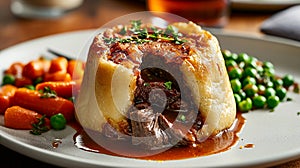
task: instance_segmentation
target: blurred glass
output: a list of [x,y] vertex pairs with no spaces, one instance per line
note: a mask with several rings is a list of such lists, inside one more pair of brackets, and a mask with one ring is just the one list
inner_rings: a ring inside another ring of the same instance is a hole
[[25,18],[49,18],[58,17],[73,9],[78,7],[82,4],[83,0],[12,0],[11,5],[11,9],[12,13],[18,16]]
[[202,26],[209,27],[223,27],[227,24],[229,15],[229,9],[230,0],[147,0],[147,4],[148,10],[153,11],[167,12],[175,14],[185,18],[194,22]]

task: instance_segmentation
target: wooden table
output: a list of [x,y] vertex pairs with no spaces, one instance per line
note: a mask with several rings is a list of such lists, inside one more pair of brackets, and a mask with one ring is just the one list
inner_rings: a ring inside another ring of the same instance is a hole
[[[71,31],[97,28],[117,17],[134,12],[146,10],[146,6],[143,1],[131,0],[123,1],[125,0],[85,0],[84,4],[76,10],[72,11],[61,17],[55,19],[37,20],[23,19],[13,16],[9,9],[10,1],[6,0],[0,0],[0,50],[4,49],[15,44],[39,37],[59,33]],[[264,20],[272,15],[272,13],[260,13],[240,12],[232,11],[228,24],[224,28],[224,30],[236,31],[256,35],[262,35],[259,29],[260,25]],[[32,159],[17,153],[1,145],[0,146],[0,154],[1,158],[0,167],[12,167],[54,167],[52,166]],[[300,160],[297,161],[293,161],[276,167],[300,167]]]
[[[77,30],[97,28],[117,17],[134,12],[146,10],[146,6],[142,1],[134,0],[127,0],[126,2],[121,0],[86,0],[82,6],[75,10],[61,17],[56,19],[34,20],[18,18],[11,14],[9,7],[9,1],[0,1],[0,50],[21,42],[35,38],[58,33]],[[232,12],[228,25],[223,29],[228,30],[232,30],[256,34],[260,34],[259,27],[262,21],[269,17],[271,13],[261,13],[257,14],[249,13],[238,13]]]

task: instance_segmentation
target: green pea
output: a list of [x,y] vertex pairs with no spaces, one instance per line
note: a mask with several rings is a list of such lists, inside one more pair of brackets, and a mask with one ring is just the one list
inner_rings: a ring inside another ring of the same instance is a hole
[[256,85],[252,84],[247,84],[243,89],[248,97],[253,97],[258,91],[258,87]]
[[246,77],[242,82],[242,85],[245,86],[248,84],[256,84],[256,79],[252,77],[248,77],[250,76]]
[[265,61],[267,62],[263,62],[263,68],[272,69],[274,68],[274,66],[271,62]]
[[247,97],[246,93],[242,90],[241,89],[239,93],[238,93],[242,100],[246,99]]
[[259,66],[255,67],[257,71],[257,72],[259,75],[263,75],[264,70],[262,66]]
[[258,87],[258,94],[260,95],[264,95],[265,93],[266,87],[263,85],[259,84]]
[[234,79],[230,81],[232,89],[234,93],[237,93],[241,90],[242,86],[241,82],[237,79]]
[[229,72],[228,74],[230,79],[240,79],[242,75],[242,70],[238,68],[234,68],[230,71]]
[[50,117],[50,121],[51,127],[55,130],[61,130],[65,128],[66,126],[67,121],[66,120],[63,114],[59,113],[57,114],[56,114]]
[[222,53],[223,56],[225,60],[230,59],[232,54],[231,51],[227,50],[223,50]]
[[283,86],[285,87],[289,87],[294,84],[294,79],[292,75],[286,75],[282,78],[283,82]]
[[239,94],[235,93],[234,94],[234,98],[237,106],[239,103],[240,102],[242,101],[242,99]]
[[257,59],[254,57],[249,57],[249,60],[246,62],[245,63],[246,65],[244,66],[249,67],[256,68],[257,66]]
[[15,77],[13,75],[7,74],[3,77],[2,84],[3,85],[9,84],[13,85],[15,82]]
[[277,105],[278,107],[278,105],[280,101],[279,97],[277,96],[269,96],[266,103],[267,103],[267,107],[270,109],[274,109]]
[[245,62],[240,62],[238,65],[239,68],[244,69],[245,67]]
[[275,70],[272,68],[267,68],[266,70],[265,68],[263,74],[268,77],[274,77],[275,74]]
[[252,62],[256,62],[256,66],[258,62],[258,59],[256,57],[252,56],[250,56],[250,61]]
[[273,82],[274,86],[277,87],[281,87],[283,84],[283,80],[279,78],[277,80],[276,78]]
[[263,108],[265,105],[267,100],[264,96],[260,95],[256,96],[253,98],[253,106],[255,106],[257,108]]
[[248,77],[247,76],[255,78],[257,75],[257,70],[253,68],[249,67],[248,67],[244,70],[243,75],[244,77]]
[[247,112],[252,109],[252,100],[250,98],[246,98],[248,99],[242,101],[238,103],[238,109],[242,112]]
[[232,53],[231,58],[232,59],[236,61],[237,61],[238,57],[239,56],[235,53]]
[[238,55],[237,62],[248,62],[250,58],[249,58],[248,54],[244,53],[241,53]]
[[233,67],[237,66],[237,63],[233,60],[229,59],[231,60],[226,60],[225,63],[226,67]]
[[278,96],[281,102],[286,96],[287,92],[287,91],[284,87],[277,87],[276,90],[276,96]]
[[276,91],[272,88],[267,88],[265,91],[264,97],[265,96],[267,98],[271,96],[275,96],[276,95]]
[[265,84],[265,85],[267,88],[270,87],[274,87],[274,83],[272,81],[268,80]]

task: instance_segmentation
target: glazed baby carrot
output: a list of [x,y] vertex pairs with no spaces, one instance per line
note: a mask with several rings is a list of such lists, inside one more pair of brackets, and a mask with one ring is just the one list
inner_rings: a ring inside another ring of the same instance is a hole
[[25,64],[18,62],[16,62],[12,64],[11,65],[5,72],[5,74],[9,74],[13,75],[17,77],[20,77],[22,74],[23,69],[24,65]]
[[10,107],[10,100],[8,96],[6,96],[0,95],[0,114],[4,114],[5,110]]
[[30,78],[26,77],[18,77],[20,78],[16,78],[15,81],[14,85],[17,87],[23,87],[27,85],[32,85],[33,83],[33,82]]
[[46,73],[44,76],[44,81],[71,81],[71,77],[70,74],[62,71],[56,71],[58,72],[50,73]]
[[47,92],[41,93],[38,91],[31,90],[24,88],[19,88],[15,93],[14,97],[13,98],[13,104],[25,108],[36,111],[37,112],[41,114],[45,114],[47,117],[51,117],[53,115],[58,113],[62,113],[68,121],[72,120],[74,117],[74,106],[72,102],[66,99],[59,97],[58,97],[50,92],[46,93]]
[[12,102],[11,100],[15,93],[15,92],[17,89],[15,86],[11,85],[5,85],[0,88],[0,114],[4,114],[5,110],[9,107],[11,106]]
[[48,87],[52,90],[56,92],[57,96],[61,97],[68,98],[72,97],[72,88],[77,84],[73,81],[63,82],[64,81],[60,82],[46,82],[40,83],[36,85],[36,90],[42,90],[46,87]]
[[76,67],[77,69],[78,65],[77,66],[78,62],[75,60],[70,60],[68,63],[67,72],[72,75]]
[[73,80],[82,79],[84,71],[84,66],[83,62],[74,60],[70,60],[68,63],[68,65],[67,72],[71,75],[72,79]]
[[39,60],[41,63],[42,65],[43,63],[44,71],[44,72],[48,72],[50,68],[51,64],[51,60],[48,60],[44,58],[39,58]]
[[65,73],[67,72],[68,60],[66,58],[62,57],[57,57],[59,58],[56,58],[51,61],[51,65],[49,71],[49,73],[53,73],[56,72],[61,71]]
[[12,96],[14,95],[16,90],[17,90],[17,87],[16,87],[12,85],[5,85],[1,87],[0,90],[0,94],[11,97]]
[[[43,117],[42,116],[42,115],[34,111],[30,110],[17,106],[12,106],[5,111],[4,120],[4,125],[7,127],[17,129],[32,129],[32,124],[37,123],[39,118]],[[49,129],[50,127],[50,123],[49,119],[45,118],[45,127],[46,125]]]
[[45,73],[44,69],[44,65],[43,62],[42,62],[38,60],[33,60],[35,61],[32,61],[26,64],[23,69],[22,75],[25,77],[29,78],[33,80],[41,76]]

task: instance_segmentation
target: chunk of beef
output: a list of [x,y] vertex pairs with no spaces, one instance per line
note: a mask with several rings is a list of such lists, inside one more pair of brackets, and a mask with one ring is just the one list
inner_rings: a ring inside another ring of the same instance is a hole
[[172,123],[169,122],[165,116],[159,113],[154,113],[151,108],[137,110],[130,112],[131,125],[132,129],[132,145],[138,145],[142,146],[146,149],[154,150],[169,147],[176,145],[186,145],[191,143],[195,141],[195,138],[191,138],[191,134],[183,134],[180,129],[176,129],[172,127]]
[[132,129],[132,144],[135,145],[140,145],[147,149],[152,149],[161,147],[165,147],[168,143],[169,138],[161,128],[160,128],[158,120],[159,113],[153,113],[153,110],[149,108],[145,109],[137,110],[130,112],[131,125]]

